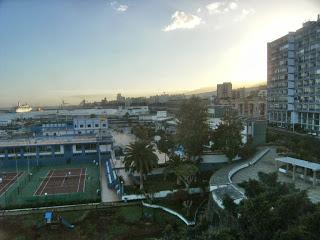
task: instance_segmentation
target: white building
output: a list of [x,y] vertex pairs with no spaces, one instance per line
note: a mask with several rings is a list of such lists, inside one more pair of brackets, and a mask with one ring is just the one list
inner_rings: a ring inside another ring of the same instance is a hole
[[74,129],[71,128],[66,125],[68,124],[55,123],[53,124],[42,124],[41,128],[43,137],[44,136],[61,136],[70,135],[74,135],[75,133]]
[[127,113],[131,116],[135,116],[140,115],[147,114],[149,113],[149,109],[148,106],[132,106],[127,108]]
[[65,136],[89,134],[99,134],[99,133],[103,134],[107,133],[108,127],[108,122],[106,118],[104,117],[96,118],[92,118],[88,117],[78,117],[73,119],[73,125],[64,123],[57,123],[43,124],[41,127],[42,135],[45,136],[53,137],[60,136]]
[[106,118],[100,117],[102,118],[76,118],[73,120],[73,124],[74,130],[76,134],[90,134],[107,133],[108,127],[108,123],[107,118]]

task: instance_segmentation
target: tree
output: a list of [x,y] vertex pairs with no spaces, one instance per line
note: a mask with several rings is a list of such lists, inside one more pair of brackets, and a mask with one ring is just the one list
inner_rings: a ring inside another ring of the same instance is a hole
[[231,214],[232,216],[236,216],[237,214],[237,206],[234,202],[234,201],[229,195],[225,194],[223,200],[223,204],[225,208],[225,210]]
[[154,136],[154,129],[145,126],[139,125],[140,126],[135,126],[133,129],[133,133],[139,140],[144,141],[152,141]]
[[246,144],[241,148],[239,152],[239,156],[243,159],[248,159],[254,155],[256,151],[256,147],[253,145],[253,141],[252,137],[249,137]]
[[154,152],[153,146],[144,141],[136,141],[138,142],[131,143],[128,147],[128,149],[124,159],[125,170],[128,171],[132,171],[132,172],[136,171],[139,173],[140,177],[140,190],[142,190],[144,186],[143,184],[144,176],[150,172],[151,172],[153,168],[157,166],[158,161],[158,157],[157,156]]
[[219,125],[217,129],[213,132],[213,147],[212,145],[213,150],[220,150],[228,157],[229,161],[231,161],[236,157],[240,150],[242,145],[242,139],[241,132],[243,128],[242,124],[240,120],[236,115],[236,114],[232,112],[228,112],[223,119],[223,120]]
[[196,174],[198,173],[199,169],[194,163],[190,162],[184,162],[180,164],[174,169],[174,174],[176,175],[178,180],[183,182],[185,185],[186,189],[189,189],[191,184],[195,179]]
[[207,121],[207,105],[203,104],[200,98],[194,96],[184,102],[181,106],[178,114],[177,137],[179,144],[182,144],[186,153],[188,159],[193,159],[202,155],[203,149],[204,144],[206,144],[208,140],[208,131],[209,129]]
[[199,167],[194,162],[181,157],[175,154],[172,154],[169,159],[168,164],[164,170],[164,175],[165,179],[166,177],[169,173],[172,173],[176,175],[177,179],[177,185],[180,185],[182,181],[185,185],[186,189],[189,189],[191,183],[195,180],[196,176],[199,171]]
[[[249,180],[250,184],[245,184],[246,193],[250,192],[250,195],[246,194],[247,198],[243,200],[240,204],[236,206],[231,203],[232,199],[224,199],[225,209],[230,213],[236,213],[233,218],[234,222],[222,222],[218,224],[215,222],[199,221],[195,227],[195,235],[191,239],[199,240],[210,239],[232,240],[239,239],[262,240],[301,240],[315,240],[319,239],[320,231],[320,205],[316,205],[312,204],[304,191],[300,191],[289,185],[277,181],[277,173],[268,174],[264,173],[258,173],[259,180]],[[221,211],[219,218],[225,218],[230,214],[223,215],[227,211]],[[211,209],[208,211],[215,211]]]
[[[169,156],[169,161],[167,162],[167,166],[165,168],[163,173],[164,175],[164,180],[166,180],[167,175],[171,173],[174,173],[177,166],[179,166],[183,161],[183,159],[179,156],[173,153]],[[178,178],[177,180],[177,184],[179,184],[178,182]]]
[[157,144],[157,146],[160,151],[165,154],[165,163],[166,161],[167,156],[170,152],[170,151],[174,146],[174,142],[171,135],[169,134],[163,134],[162,133],[161,138]]

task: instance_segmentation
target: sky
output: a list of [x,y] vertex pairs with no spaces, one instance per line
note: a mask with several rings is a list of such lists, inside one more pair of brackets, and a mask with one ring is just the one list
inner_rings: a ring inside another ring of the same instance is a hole
[[14,106],[18,101],[36,105],[51,105],[58,104],[63,100],[70,103],[79,103],[82,99],[97,100],[103,97],[112,98],[119,92],[126,96],[150,95],[165,92],[172,93],[192,90],[215,85],[224,81],[231,81],[234,86],[245,86],[266,80],[267,43],[301,27],[303,22],[316,19],[320,11],[320,0],[314,0],[171,0],[4,0],[0,1],[0,106]]

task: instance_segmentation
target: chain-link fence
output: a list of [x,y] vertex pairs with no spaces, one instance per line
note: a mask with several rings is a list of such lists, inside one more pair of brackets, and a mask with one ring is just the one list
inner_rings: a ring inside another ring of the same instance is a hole
[[[9,209],[20,208],[52,206],[73,204],[95,202],[100,202],[100,179],[98,166],[90,164],[78,166],[68,166],[68,168],[79,167],[86,168],[86,174],[82,177],[85,178],[83,185],[84,192],[63,193],[52,195],[48,194],[34,195],[41,186],[42,187],[48,173],[51,169],[47,167],[37,167],[33,168],[29,171],[27,170],[23,171],[22,175],[12,184],[6,192],[4,192],[0,198],[0,209]],[[65,166],[61,166],[61,170],[65,168]]]

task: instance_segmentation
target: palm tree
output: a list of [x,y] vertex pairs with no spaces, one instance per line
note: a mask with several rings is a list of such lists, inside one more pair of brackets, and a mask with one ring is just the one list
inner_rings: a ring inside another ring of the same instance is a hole
[[139,173],[140,177],[140,190],[142,190],[144,186],[143,187],[144,176],[150,172],[153,168],[157,166],[158,160],[158,156],[154,153],[155,151],[152,145],[144,141],[137,141],[133,143],[131,143],[128,147],[127,152],[124,159],[125,170],[134,172],[135,171]]

